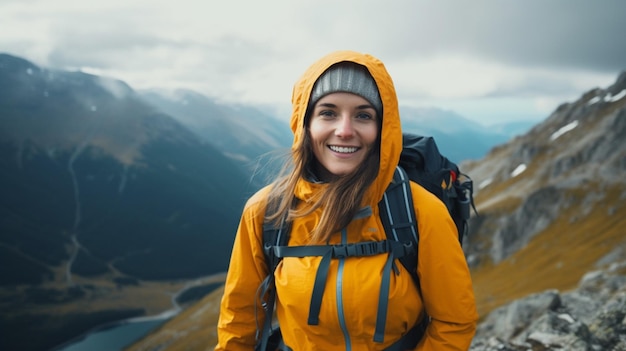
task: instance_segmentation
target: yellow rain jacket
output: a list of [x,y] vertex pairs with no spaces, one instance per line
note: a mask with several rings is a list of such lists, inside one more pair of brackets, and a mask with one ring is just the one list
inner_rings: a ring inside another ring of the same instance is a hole
[[[415,350],[467,350],[475,332],[477,316],[470,274],[463,252],[458,243],[456,228],[443,203],[419,185],[412,182],[411,187],[419,232],[418,274],[421,286],[421,296],[409,273],[398,263],[400,275],[392,274],[384,340],[381,344],[373,341],[382,271],[387,258],[384,254],[367,257],[352,257],[332,260],[324,291],[318,325],[307,325],[312,289],[321,257],[285,257],[274,272],[277,292],[277,304],[276,311],[285,343],[295,351],[306,350],[383,350],[392,344],[422,319],[424,307],[432,320]],[[330,243],[347,243],[385,240],[386,236],[379,215],[377,205],[391,180],[402,149],[401,125],[396,94],[392,80],[382,63],[372,56],[349,51],[339,51],[326,56],[310,67],[294,87],[292,99],[293,107],[291,126],[294,133],[294,149],[303,141],[304,117],[312,88],[317,78],[330,66],[341,61],[350,61],[366,66],[378,86],[383,106],[379,174],[366,193],[364,205],[372,209],[372,216],[353,220],[343,233],[334,234]],[[256,327],[262,328],[264,312],[260,306],[255,306],[255,296],[261,282],[269,272],[265,262],[262,241],[262,229],[268,186],[250,198],[244,208],[234,245],[218,322],[218,344],[214,350],[254,350]],[[323,208],[308,216],[296,219],[292,225],[289,245],[306,245],[307,236],[299,233],[309,233],[314,229]],[[325,185],[300,179],[295,193],[301,206]]]

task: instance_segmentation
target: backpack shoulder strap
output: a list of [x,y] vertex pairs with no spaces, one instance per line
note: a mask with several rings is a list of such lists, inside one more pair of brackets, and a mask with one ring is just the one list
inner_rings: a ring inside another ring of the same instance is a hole
[[279,226],[274,223],[267,220],[267,217],[277,211],[278,201],[268,201],[265,211],[263,224],[262,241],[266,264],[267,264],[268,274],[261,284],[257,292],[257,299],[261,304],[265,313],[265,316],[262,328],[257,327],[256,343],[255,350],[283,349],[281,345],[282,341],[279,328],[273,326],[273,322],[276,294],[274,282],[274,272],[282,257],[275,255],[275,247],[287,245],[290,227],[283,217]]
[[[401,166],[397,166],[395,171],[393,180],[385,192],[383,198],[379,203],[379,207],[380,217],[386,234],[388,238],[401,242],[406,247],[410,247],[413,254],[398,257],[401,263],[411,275],[421,295],[421,290],[419,278],[417,274],[418,250],[419,238],[417,222],[414,209],[409,176]],[[431,318],[426,313],[425,317],[397,342],[386,350],[400,350],[413,349],[423,336]]]
[[386,234],[388,238],[402,243],[413,251],[415,255],[408,255],[398,258],[406,269],[414,278],[417,283],[418,281],[416,269],[417,265],[417,252],[419,240],[417,222],[413,205],[409,178],[403,167],[397,166],[395,171],[393,180],[385,192],[382,199],[379,203],[379,207],[380,217]]
[[262,243],[269,274],[271,275],[277,266],[281,259],[274,254],[273,247],[287,245],[289,234],[289,227],[284,218],[283,218],[278,226],[273,222],[267,220],[267,217],[276,212],[278,204],[274,202],[267,202],[263,225]]

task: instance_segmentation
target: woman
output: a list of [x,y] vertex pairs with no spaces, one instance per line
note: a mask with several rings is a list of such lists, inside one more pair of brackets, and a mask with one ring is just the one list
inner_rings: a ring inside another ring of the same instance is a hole
[[[286,218],[291,227],[289,246],[335,244],[382,240],[386,238],[378,213],[378,204],[392,179],[402,148],[402,136],[397,99],[393,83],[382,62],[372,56],[349,51],[330,53],[310,67],[293,89],[291,126],[294,136],[291,171],[249,199],[244,209],[234,245],[218,322],[218,350],[253,350],[258,325],[262,325],[263,311],[255,302],[257,289],[269,271],[265,261],[261,237],[266,205],[271,202],[278,211],[268,219],[276,221]],[[445,207],[436,197],[412,181],[411,188],[420,237],[418,268],[420,290],[408,272],[399,267],[400,273],[391,279],[383,341],[373,341],[377,316],[377,301],[381,287],[381,272],[388,255],[332,259],[326,278],[317,323],[309,323],[312,290],[321,256],[285,257],[274,271],[277,296],[276,314],[281,327],[284,343],[293,350],[386,350],[422,320],[427,312],[431,322],[414,350],[467,350],[474,334],[477,318],[469,270],[458,241],[456,228]]]

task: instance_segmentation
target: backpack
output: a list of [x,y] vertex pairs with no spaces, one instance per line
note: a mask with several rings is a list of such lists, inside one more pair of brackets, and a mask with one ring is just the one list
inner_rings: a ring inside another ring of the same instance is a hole
[[[468,230],[468,221],[470,217],[470,205],[476,212],[473,201],[473,184],[471,179],[460,171],[457,165],[441,155],[433,138],[410,134],[403,134],[403,148],[398,166],[395,171],[393,180],[386,190],[378,206],[387,240],[333,245],[287,246],[290,227],[284,223],[278,227],[266,221],[263,227],[263,245],[269,273],[257,292],[257,299],[261,304],[265,312],[265,322],[262,328],[257,328],[257,351],[274,350],[291,350],[283,344],[280,329],[274,320],[275,294],[273,272],[283,257],[322,256],[313,288],[308,324],[316,325],[329,263],[332,258],[389,254],[384,270],[378,305],[378,313],[374,338],[374,342],[383,342],[391,270],[399,274],[394,262],[396,257],[412,276],[419,289],[419,281],[416,270],[417,264],[417,247],[419,239],[410,189],[410,180],[417,182],[440,199],[446,206],[458,230],[458,238],[461,246]],[[421,338],[429,322],[428,315],[403,337],[386,350],[402,350],[414,348]],[[268,204],[266,215],[277,210]]]

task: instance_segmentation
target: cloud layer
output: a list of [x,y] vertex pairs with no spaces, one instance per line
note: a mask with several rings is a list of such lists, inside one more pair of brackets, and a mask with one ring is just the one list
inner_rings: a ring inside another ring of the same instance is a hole
[[96,3],[67,0],[6,0],[0,3],[0,51],[21,56],[38,64],[54,68],[79,69],[124,80],[136,88],[160,87],[193,89],[226,101],[288,107],[292,85],[309,64],[331,50],[348,49],[368,52],[382,59],[395,80],[401,103],[414,106],[429,105],[454,109],[470,118],[488,123],[504,120],[544,117],[560,103],[576,98],[587,89],[610,84],[626,66],[626,48],[622,37],[626,30],[626,2],[619,0],[585,1],[581,0],[469,1],[455,0],[431,1],[289,1],[285,0],[269,1],[237,0],[225,2],[193,0],[161,1],[133,0],[111,0]]

